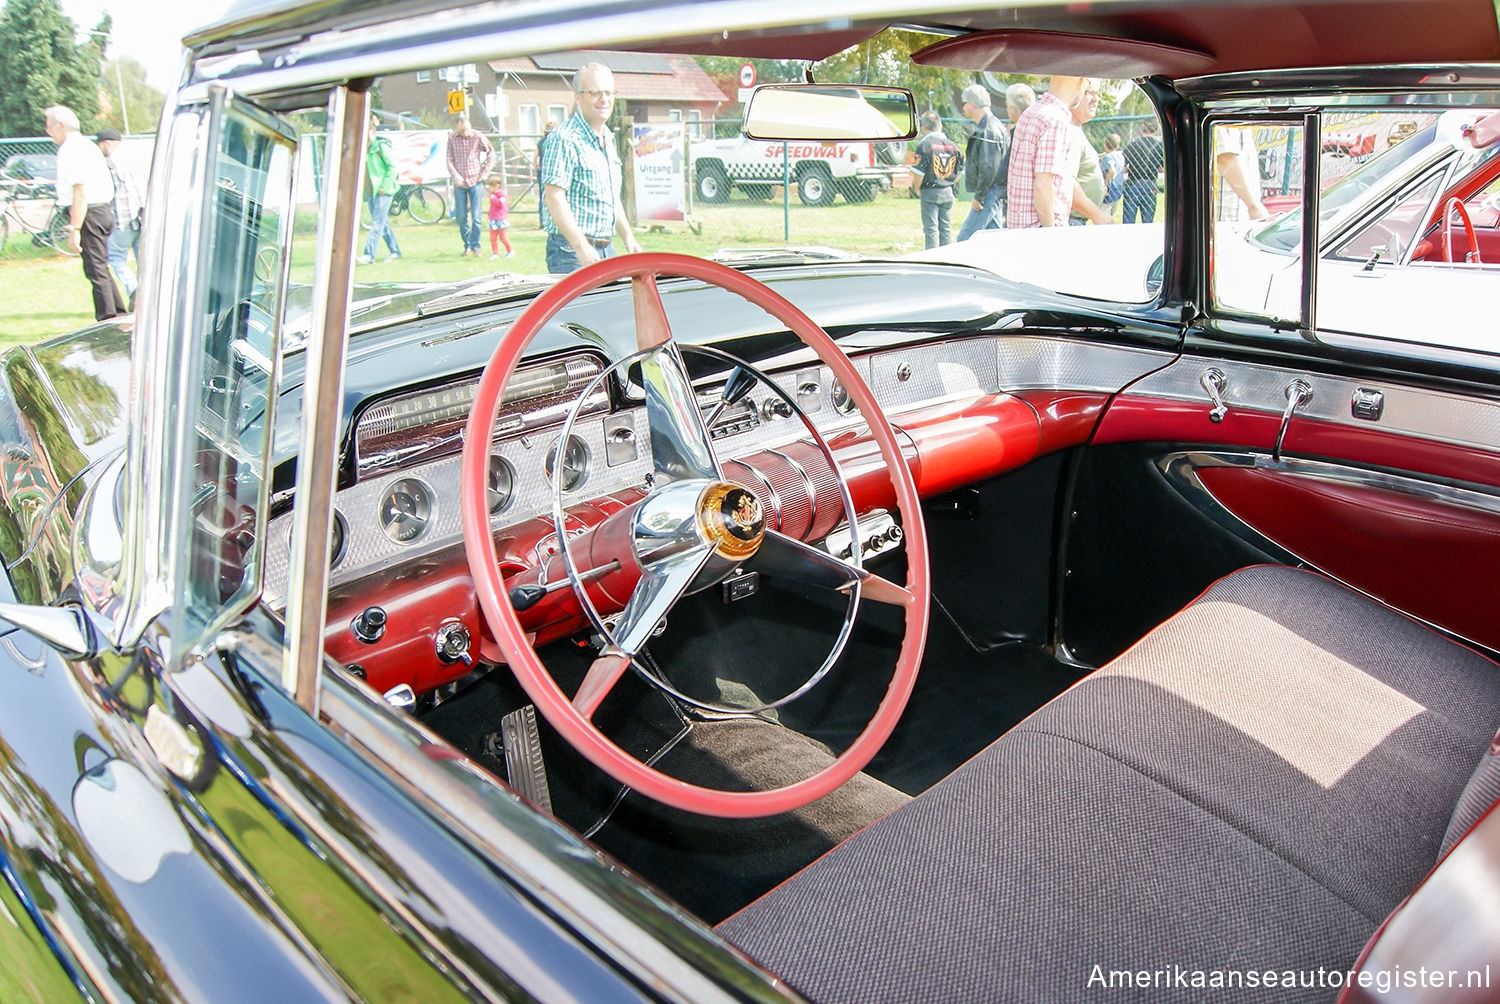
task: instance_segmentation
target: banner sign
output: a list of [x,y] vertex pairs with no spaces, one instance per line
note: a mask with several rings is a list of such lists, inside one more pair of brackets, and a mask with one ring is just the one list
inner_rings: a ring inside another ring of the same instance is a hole
[[683,220],[685,216],[684,153],[684,124],[679,122],[636,124],[634,128],[634,187],[638,220]]

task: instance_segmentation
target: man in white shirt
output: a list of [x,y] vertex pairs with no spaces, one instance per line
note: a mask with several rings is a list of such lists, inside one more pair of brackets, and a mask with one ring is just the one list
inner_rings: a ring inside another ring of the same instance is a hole
[[1249,126],[1214,126],[1214,160],[1216,171],[1214,187],[1215,219],[1223,221],[1264,220],[1269,214],[1261,200],[1258,149],[1253,127]]
[[108,243],[115,224],[112,206],[114,187],[105,158],[96,145],[80,134],[78,117],[71,109],[58,105],[45,109],[46,133],[58,146],[56,191],[58,203],[69,212],[68,243],[70,250],[81,253],[83,270],[92,288],[96,321],[128,314],[128,306],[110,274],[108,263]]

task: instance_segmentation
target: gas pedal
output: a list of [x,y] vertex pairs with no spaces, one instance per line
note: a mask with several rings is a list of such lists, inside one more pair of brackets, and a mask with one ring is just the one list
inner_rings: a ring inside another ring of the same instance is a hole
[[527,704],[501,718],[501,737],[507,780],[518,793],[549,814],[553,810],[540,741],[534,705]]

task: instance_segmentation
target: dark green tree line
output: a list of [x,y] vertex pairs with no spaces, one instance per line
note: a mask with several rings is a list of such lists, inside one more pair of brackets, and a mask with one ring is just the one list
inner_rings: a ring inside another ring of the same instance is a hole
[[77,26],[63,12],[58,0],[7,0],[0,16],[0,136],[40,136],[44,129],[44,108],[61,103],[75,110],[85,131],[95,128],[99,110],[100,66],[111,23],[107,15],[83,43],[76,42]]

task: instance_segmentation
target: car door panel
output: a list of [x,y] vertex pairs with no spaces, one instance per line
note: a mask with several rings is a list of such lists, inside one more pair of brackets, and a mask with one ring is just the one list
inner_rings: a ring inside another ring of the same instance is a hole
[[[1500,645],[1493,617],[1500,591],[1483,573],[1500,552],[1500,455],[1490,446],[1500,413],[1494,403],[1475,397],[1374,381],[1366,382],[1246,363],[1188,358],[1140,382],[1110,404],[1091,443],[1098,448],[1114,444],[1164,444],[1148,451],[1158,471],[1194,508],[1276,560],[1300,560],[1435,625],[1492,648]],[[1273,455],[1286,401],[1284,388],[1297,378],[1309,382],[1313,398],[1287,422],[1281,459]],[[1218,423],[1210,419],[1210,400],[1197,379],[1213,368],[1224,374],[1226,412]],[[1358,392],[1361,402],[1380,401],[1379,417],[1355,418],[1352,400]]]

